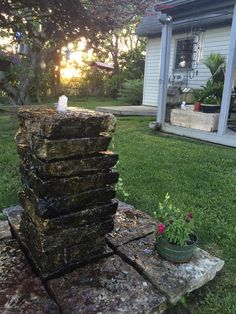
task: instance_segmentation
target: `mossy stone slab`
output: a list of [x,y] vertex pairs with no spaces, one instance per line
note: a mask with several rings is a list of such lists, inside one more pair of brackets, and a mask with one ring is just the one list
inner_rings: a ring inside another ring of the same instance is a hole
[[69,313],[73,314],[86,313],[133,313],[137,314],[150,313],[163,313],[166,307],[166,298],[158,292],[131,266],[126,263],[117,256],[114,255],[106,259],[102,259],[95,263],[87,265],[68,274],[59,278],[48,281],[49,290],[54,296],[56,301],[59,305],[62,313]]
[[19,247],[16,240],[4,240],[0,242],[0,313],[16,313],[20,314],[31,313],[42,313],[59,314],[60,312],[57,305],[55,303],[49,296],[44,287],[40,279],[33,274],[31,268],[27,262],[23,253]]
[[107,235],[106,238],[108,242],[112,247],[116,248],[122,245],[131,241],[139,238],[144,237],[154,232],[155,223],[156,224],[153,218],[141,211],[134,209],[134,207],[123,202],[119,202],[118,208],[117,212],[115,216],[115,226],[113,232]]
[[31,188],[40,196],[50,196],[57,197],[69,195],[77,194],[95,189],[103,188],[109,185],[113,185],[117,182],[119,177],[118,173],[114,171],[102,172],[89,175],[72,177],[59,178],[47,179],[43,180],[32,171],[30,171],[23,166],[20,169],[21,176],[23,185],[29,186]]
[[25,237],[20,228],[22,219],[23,209],[21,206],[18,205],[13,207],[5,209],[4,211],[8,218],[9,223],[12,231],[33,264],[34,268],[40,273],[41,277],[46,278],[54,276],[57,276],[66,272],[70,272],[74,268],[79,267],[81,264],[91,262],[103,257],[109,256],[113,254],[112,250],[107,246],[105,242],[104,237],[98,237],[92,242],[86,243],[82,243],[75,245],[63,248],[59,248],[52,251],[43,253],[36,248],[32,242],[30,236]]
[[54,177],[62,177],[75,176],[81,174],[88,173],[92,173],[101,171],[108,170],[116,164],[118,160],[118,154],[113,153],[110,151],[106,151],[96,154],[98,155],[88,157],[80,158],[76,158],[61,160],[57,161],[45,162],[39,159],[34,155],[28,155],[28,163],[30,168],[34,171],[41,177],[47,178]]
[[18,109],[18,118],[21,126],[27,132],[42,138],[55,139],[66,139],[88,137],[96,137],[102,132],[113,132],[116,124],[116,118],[111,114],[99,113],[90,110],[78,108],[68,108],[67,112],[63,113],[56,112],[56,109],[50,108],[38,108],[28,107]]
[[143,276],[149,280],[156,288],[168,297],[169,302],[174,304],[182,298],[182,296],[190,292],[199,288],[214,278],[217,272],[221,270],[224,264],[224,261],[212,256],[206,252],[200,249],[196,250],[194,255],[188,263],[177,264],[164,260],[159,256],[154,248],[155,240],[155,235],[150,235],[146,237],[135,241],[133,241],[119,247],[117,250],[118,254],[124,258],[143,274]]
[[89,224],[81,227],[73,228],[62,229],[56,233],[48,234],[41,232],[37,229],[28,215],[23,211],[21,223],[20,227],[21,231],[26,238],[28,237],[30,242],[35,248],[39,252],[48,252],[53,251],[60,248],[64,248],[78,244],[85,243],[87,242],[89,245],[95,242],[97,238],[102,238],[108,233],[112,231],[114,227],[113,217],[110,217],[98,224],[98,223]]
[[96,189],[76,194],[58,197],[46,196],[41,197],[36,194],[33,190],[28,187],[25,187],[24,192],[26,196],[32,203],[36,213],[39,217],[46,218],[51,218],[70,213],[80,211],[92,206],[100,206],[108,202],[115,197],[115,189],[109,186],[100,189]]
[[48,233],[52,234],[53,232],[57,232],[63,229],[74,228],[93,223],[100,223],[115,214],[118,206],[118,201],[114,200],[101,206],[95,206],[89,207],[83,210],[66,215],[59,216],[54,218],[46,219],[40,218],[36,213],[35,209],[33,205],[27,197],[22,196],[21,199],[24,210],[30,217],[37,229],[45,234]]
[[10,230],[10,228],[9,224],[7,220],[3,221],[0,220],[0,241],[6,239],[11,239],[12,237]]
[[47,278],[51,276],[56,276],[71,270],[71,268],[78,267],[82,264],[90,262],[113,254],[112,250],[106,245],[104,238],[98,238],[92,243],[82,243],[78,245],[74,245],[70,247],[63,248],[59,248],[49,252],[39,252],[35,246],[30,242],[29,238],[27,238],[21,233],[19,239],[32,263],[37,272],[39,272],[43,278]]
[[84,156],[95,154],[102,151],[106,151],[110,143],[112,138],[104,135],[104,136],[93,137],[77,138],[70,139],[56,140],[41,139],[37,137],[32,137],[29,145],[30,151],[38,157],[38,158],[46,161],[62,159],[73,157]]

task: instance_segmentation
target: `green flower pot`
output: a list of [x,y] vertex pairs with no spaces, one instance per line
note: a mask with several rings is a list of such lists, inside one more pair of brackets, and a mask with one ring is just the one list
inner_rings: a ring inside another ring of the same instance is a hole
[[191,242],[191,244],[185,245],[184,246],[176,245],[169,243],[164,237],[160,237],[156,239],[155,247],[159,255],[163,258],[169,261],[176,263],[184,263],[189,261],[192,257],[197,246],[197,236],[194,234],[190,236]]

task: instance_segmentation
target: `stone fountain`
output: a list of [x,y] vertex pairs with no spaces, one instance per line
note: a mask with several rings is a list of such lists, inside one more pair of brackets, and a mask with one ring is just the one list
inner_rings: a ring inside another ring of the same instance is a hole
[[84,262],[106,253],[105,235],[113,230],[114,215],[117,209],[114,184],[118,182],[118,173],[112,169],[118,159],[118,155],[107,150],[112,138],[111,135],[115,127],[115,119],[113,115],[97,113],[88,110],[71,108],[64,112],[59,112],[54,109],[47,109],[21,108],[18,113],[20,127],[16,135],[17,149],[21,159],[20,170],[23,190],[20,194],[20,203],[24,210],[22,216],[20,228],[20,235],[22,243],[35,266],[44,277],[60,271],[66,271],[70,266]]

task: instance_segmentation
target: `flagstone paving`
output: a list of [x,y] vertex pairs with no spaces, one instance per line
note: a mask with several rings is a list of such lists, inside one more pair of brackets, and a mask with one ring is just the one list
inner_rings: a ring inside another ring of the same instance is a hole
[[[8,314],[15,313],[60,313],[64,314],[91,313],[163,313],[170,303],[175,303],[185,294],[199,288],[214,278],[216,274],[224,265],[223,261],[210,255],[199,248],[190,262],[183,264],[174,264],[161,259],[156,252],[154,246],[155,242],[153,232],[155,224],[151,217],[135,209],[131,206],[120,202],[116,216],[114,231],[107,236],[106,240],[111,249],[110,255],[83,264],[65,274],[58,275],[54,278],[42,280],[34,274],[29,263],[16,240],[12,239],[9,227],[6,222],[0,222],[0,312]],[[19,235],[22,211],[19,205],[4,211],[7,215],[12,230],[15,235]]]

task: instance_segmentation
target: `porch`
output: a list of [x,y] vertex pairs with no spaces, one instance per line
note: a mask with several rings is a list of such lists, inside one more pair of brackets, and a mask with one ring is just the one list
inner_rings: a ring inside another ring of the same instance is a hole
[[[236,147],[236,118],[234,114],[231,115],[230,120],[228,120],[231,100],[231,96],[234,84],[234,72],[236,60],[236,4],[234,0],[229,0],[222,2],[219,4],[212,0],[192,0],[190,5],[189,1],[165,1],[165,6],[163,6],[162,10],[157,12],[157,17],[162,25],[161,56],[159,90],[159,97],[156,123],[161,131],[219,144]],[[209,132],[192,128],[171,125],[165,118],[167,97],[167,90],[169,79],[170,53],[172,34],[173,20],[175,24],[184,17],[189,19],[209,13],[214,14],[218,14],[223,11],[229,13],[233,13],[233,17],[228,51],[227,64],[225,76],[224,88],[222,98],[221,108],[219,116],[219,122],[217,122],[216,132]]]
[[[209,142],[213,143],[227,146],[236,147],[236,132],[228,128],[226,129],[226,133],[222,135],[220,135],[216,132],[210,132],[193,129],[174,126],[168,123],[165,123],[162,127],[162,131],[165,132],[172,134],[191,138]],[[236,127],[236,122],[235,125]]]

